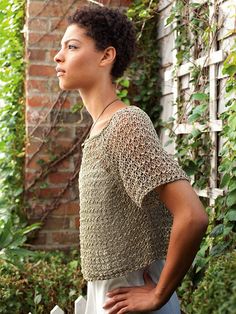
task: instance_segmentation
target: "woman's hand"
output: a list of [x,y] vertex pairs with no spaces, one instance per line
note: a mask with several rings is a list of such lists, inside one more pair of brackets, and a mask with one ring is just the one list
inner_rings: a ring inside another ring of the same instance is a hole
[[143,278],[145,283],[143,286],[127,287],[115,289],[107,293],[107,295],[110,299],[104,304],[103,308],[108,310],[107,314],[123,314],[129,312],[131,313],[136,311],[143,312],[159,309],[162,306],[158,300],[155,289],[156,287],[151,278],[145,270]]

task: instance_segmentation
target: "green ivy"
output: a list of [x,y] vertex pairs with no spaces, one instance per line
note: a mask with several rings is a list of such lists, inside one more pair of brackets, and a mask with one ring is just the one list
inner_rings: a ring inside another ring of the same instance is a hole
[[229,98],[226,104],[226,110],[220,115],[223,122],[223,130],[221,134],[224,144],[220,154],[220,160],[219,171],[221,176],[220,187],[225,190],[225,195],[217,199],[216,204],[216,224],[210,235],[214,238],[213,245],[210,252],[211,255],[216,255],[222,252],[226,249],[232,249],[235,245],[235,235],[236,227],[235,229],[236,213],[236,144],[235,140],[236,136],[236,101],[235,97],[236,89],[236,40],[228,56],[224,62],[222,72],[224,75],[228,75],[226,86],[226,92],[225,97]]
[[36,227],[36,224],[28,228],[23,210],[23,185],[24,151],[25,130],[24,115],[24,48],[23,44],[24,40],[22,32],[24,20],[25,8],[25,1],[14,0],[6,1],[2,0],[0,4],[0,23],[1,27],[0,48],[0,66],[1,70],[0,75],[0,171],[0,259],[6,259],[14,263],[18,263],[22,257],[29,252],[22,248],[18,248],[24,244],[26,234]]
[[145,1],[138,0],[134,0],[127,11],[127,15],[133,22],[135,26],[137,35],[137,52],[134,60],[122,78],[117,81],[118,87],[118,96],[125,102],[140,107],[148,113],[157,131],[161,126],[160,116],[162,109],[160,105],[160,100],[161,94],[159,86],[160,86],[160,80],[157,74],[157,72],[160,66],[160,54],[157,45],[157,34],[158,12],[157,14],[158,6],[156,1],[144,0]]
[[[183,309],[192,313],[193,292],[204,277],[205,272],[212,258],[233,250],[235,246],[236,194],[236,146],[235,142],[236,134],[236,102],[235,98],[236,86],[236,45],[234,45],[223,65],[223,74],[228,76],[225,97],[229,97],[225,110],[219,118],[223,120],[223,130],[220,135],[224,142],[220,155],[218,170],[219,174],[220,186],[225,192],[223,196],[218,198],[214,207],[210,206],[207,198],[201,199],[209,215],[209,228],[191,268],[178,291],[182,301]],[[190,3],[185,0],[177,0],[173,6],[166,25],[175,22],[176,39],[175,44],[177,51],[177,64],[174,75],[182,64],[190,61],[190,57],[196,59],[208,54],[211,48],[211,39],[218,30],[214,19],[209,23],[209,2],[203,3]],[[192,177],[194,187],[200,189],[209,188],[210,168],[210,159],[213,149],[211,142],[208,126],[205,127],[204,132],[195,126],[190,134],[176,135],[173,128],[173,118],[164,125],[170,130],[170,136],[176,143],[176,155],[187,174]],[[197,65],[193,63],[190,73],[190,82],[193,88],[191,97],[187,102],[181,91],[176,103],[178,109],[178,123],[188,123],[192,125],[205,125],[209,120],[209,95],[208,68]]]

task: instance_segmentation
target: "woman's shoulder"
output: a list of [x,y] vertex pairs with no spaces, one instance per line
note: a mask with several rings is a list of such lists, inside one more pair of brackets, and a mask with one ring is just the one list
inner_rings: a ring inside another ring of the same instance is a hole
[[141,141],[145,139],[147,140],[151,138],[153,139],[157,137],[157,134],[154,128],[154,126],[150,118],[146,112],[142,109],[136,106],[128,106],[117,111],[114,113],[112,118],[106,131],[106,135],[109,142],[113,144],[117,142],[122,143],[123,146],[127,145],[134,145],[134,142]]
[[144,110],[139,107],[132,105],[131,105],[116,111],[113,115],[112,120],[112,124],[113,128],[123,129],[125,127],[127,128],[132,127],[133,130],[133,127],[143,126],[145,124],[152,124],[152,123],[149,116],[148,115]]

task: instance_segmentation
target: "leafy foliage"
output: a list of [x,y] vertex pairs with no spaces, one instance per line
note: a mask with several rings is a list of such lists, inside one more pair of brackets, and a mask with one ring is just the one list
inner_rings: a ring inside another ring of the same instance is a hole
[[0,152],[0,259],[4,259],[14,263],[19,263],[22,256],[28,252],[22,248],[19,249],[26,239],[25,235],[29,232],[37,227],[37,224],[27,228],[23,212],[23,176],[24,154],[24,138],[25,134],[24,113],[24,62],[23,58],[24,52],[22,32],[24,17],[24,1],[12,1],[1,1],[0,8],[0,22],[1,26],[0,49],[0,66],[1,70],[0,75]]
[[215,218],[216,222],[214,227],[210,234],[213,238],[213,245],[210,252],[211,255],[218,255],[226,249],[232,249],[235,245],[235,235],[236,227],[235,229],[236,213],[236,147],[235,143],[236,129],[236,102],[235,98],[236,86],[236,40],[228,56],[224,62],[222,73],[228,75],[226,86],[226,92],[225,96],[228,100],[226,104],[226,110],[221,114],[221,118],[223,121],[223,130],[221,133],[224,144],[220,154],[220,161],[219,170],[221,177],[220,187],[226,191],[225,196],[217,198]]
[[218,258],[215,258],[211,260],[208,268],[203,279],[197,288],[194,292],[193,296],[192,313],[205,314],[231,314],[235,313],[236,303],[236,275],[235,271],[236,267],[236,252],[234,251]]
[[137,53],[135,59],[130,66],[123,77],[117,81],[118,87],[118,96],[125,102],[140,107],[148,113],[157,131],[161,126],[160,115],[162,109],[159,103],[161,94],[159,86],[160,84],[160,79],[156,74],[160,64],[160,56],[156,41],[158,17],[157,10],[158,6],[155,1],[151,1],[147,0],[143,1],[139,0],[134,0],[127,11],[127,15],[133,22],[135,26],[137,35]]
[[49,313],[57,303],[67,313],[73,313],[74,306],[74,302],[80,294],[84,294],[86,286],[80,271],[80,261],[77,250],[69,253],[58,252],[56,251],[52,253],[46,252],[36,252],[34,257],[24,258],[24,267],[20,270],[8,263],[0,262],[0,313],[14,313],[23,314],[31,312],[32,314]]
[[[190,61],[193,65],[190,72],[191,94],[189,98],[181,92],[176,104],[178,109],[178,123],[187,123],[194,126],[191,134],[176,135],[172,118],[166,125],[170,130],[170,134],[175,141],[177,151],[176,155],[187,174],[193,178],[193,186],[201,190],[210,187],[210,159],[214,149],[211,143],[208,124],[209,120],[209,68],[194,64],[194,60],[210,53],[213,38],[221,26],[216,24],[214,18],[209,22],[209,3],[191,3],[185,0],[177,0],[173,6],[166,25],[174,23],[174,29],[177,33],[175,44],[177,51],[177,66],[175,70],[175,76],[180,65]],[[212,259],[234,249],[235,245],[236,179],[235,175],[236,153],[235,139],[236,133],[236,105],[235,101],[236,81],[236,45],[234,45],[223,65],[222,73],[228,76],[226,86],[226,92],[224,96],[227,100],[226,109],[219,118],[223,121],[223,130],[220,135],[224,142],[220,155],[218,169],[220,182],[219,187],[225,191],[224,195],[217,199],[213,209],[206,198],[201,198],[208,213],[210,222],[208,230],[200,249],[189,272],[179,289],[179,294],[182,300],[183,309],[188,313],[193,313],[194,291],[204,278],[204,273]],[[201,312],[200,297],[199,302],[195,309],[196,313],[224,313],[211,310]],[[210,310],[211,302],[217,304],[214,298],[206,301]],[[217,276],[215,283],[220,280]],[[204,129],[199,127],[204,125]]]

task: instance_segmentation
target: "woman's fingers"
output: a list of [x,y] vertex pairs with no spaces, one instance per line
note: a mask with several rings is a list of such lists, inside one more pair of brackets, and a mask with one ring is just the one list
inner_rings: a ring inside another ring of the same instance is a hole
[[126,313],[128,309],[127,306],[126,302],[124,301],[123,301],[116,303],[108,312],[108,314],[115,314],[122,313]]
[[107,292],[106,294],[108,297],[112,297],[114,295],[126,293],[130,290],[130,287],[126,288],[128,287],[123,287],[115,289],[114,289]]
[[110,298],[110,299],[106,301],[103,307],[105,309],[111,308],[113,306],[121,301],[124,301],[126,299],[126,295],[122,293],[122,294],[115,295],[115,296]]

